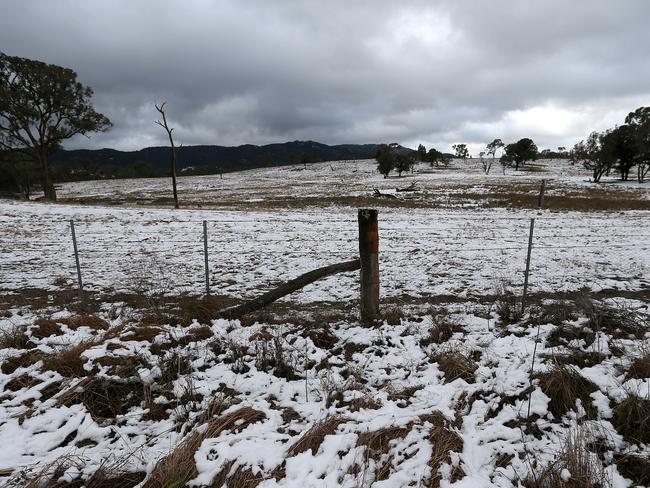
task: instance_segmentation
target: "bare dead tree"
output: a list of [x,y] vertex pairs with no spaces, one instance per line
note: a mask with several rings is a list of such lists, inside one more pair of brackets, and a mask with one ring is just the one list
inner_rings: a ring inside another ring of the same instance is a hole
[[163,102],[160,106],[156,104],[155,105],[156,110],[162,115],[162,123],[159,119],[155,123],[163,128],[167,132],[171,147],[171,167],[173,191],[174,206],[177,210],[179,207],[176,180],[176,150],[172,135],[173,129],[168,126],[164,109],[166,102]]

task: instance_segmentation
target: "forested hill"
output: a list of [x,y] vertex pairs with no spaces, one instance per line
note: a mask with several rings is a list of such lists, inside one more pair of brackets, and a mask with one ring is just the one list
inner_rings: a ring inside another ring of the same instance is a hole
[[[179,171],[202,169],[212,172],[216,170],[228,171],[252,168],[333,160],[374,158],[378,144],[348,144],[332,146],[311,141],[294,141],[260,146],[248,145],[229,147],[212,145],[186,146],[177,148],[177,167]],[[149,147],[136,151],[120,151],[112,149],[84,150],[62,150],[52,156],[51,160],[60,167],[71,166],[96,167],[131,168],[135,165],[148,167],[156,171],[168,171],[170,160],[170,147]]]

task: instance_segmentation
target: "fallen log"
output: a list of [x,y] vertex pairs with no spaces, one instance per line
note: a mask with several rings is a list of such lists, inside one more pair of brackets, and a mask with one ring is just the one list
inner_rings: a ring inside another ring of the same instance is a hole
[[398,192],[403,192],[418,191],[418,189],[416,187],[416,183],[414,182],[410,184],[412,185],[406,186],[408,187],[396,188],[397,193]]
[[337,273],[354,271],[360,269],[360,261],[358,258],[353,260],[316,269],[303,274],[265,293],[258,297],[238,305],[221,310],[217,314],[219,318],[225,318],[234,319],[255,311],[262,309],[271,303],[312,283],[320,279]]
[[379,190],[375,188],[374,190],[373,188],[373,195],[376,197],[381,197],[397,199],[397,196],[392,194],[384,193],[383,193]]

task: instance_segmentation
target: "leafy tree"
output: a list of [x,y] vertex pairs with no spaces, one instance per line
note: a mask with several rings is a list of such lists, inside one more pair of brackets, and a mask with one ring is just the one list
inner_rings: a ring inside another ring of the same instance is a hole
[[523,138],[516,142],[505,146],[504,152],[504,156],[502,156],[502,161],[510,164],[514,164],[516,170],[527,161],[535,160],[538,154],[538,149],[534,142],[529,138]]
[[622,181],[628,181],[630,171],[637,163],[637,151],[635,143],[635,131],[633,127],[629,125],[622,125],[607,131],[601,135],[601,145],[602,157],[608,160],[610,166],[619,171]]
[[591,170],[593,181],[597,183],[601,180],[602,176],[610,170],[611,166],[611,160],[603,150],[602,141],[602,135],[597,132],[592,132],[586,140],[578,142],[571,151],[570,156],[571,163],[581,163],[587,169]]
[[497,150],[504,147],[504,144],[502,140],[498,138],[497,138],[492,141],[493,142],[488,143],[486,147],[486,151],[489,156],[494,159]]
[[48,157],[59,148],[62,142],[76,135],[108,130],[111,126],[110,121],[103,115],[95,111],[91,104],[92,90],[77,81],[77,74],[71,69],[23,58],[9,56],[0,52],[0,134],[0,148],[20,152],[30,159],[39,163],[44,196],[49,200],[56,200],[56,193],[51,180]]
[[469,155],[468,149],[466,144],[454,144],[456,145],[452,145],[452,149],[454,149],[457,158],[465,159],[470,156]]
[[382,144],[378,147],[376,156],[376,160],[378,165],[378,171],[386,178],[391,171],[395,168],[396,160],[392,145]]
[[416,160],[421,162],[426,161],[427,155],[426,147],[424,145],[420,144],[419,145],[417,149],[415,157],[416,157]]
[[650,170],[650,107],[641,107],[633,112],[629,113],[624,122],[631,128],[632,143],[635,153],[634,158],[637,165],[637,178],[639,183],[643,182],[647,174]]
[[431,166],[438,166],[439,163],[442,163],[443,157],[443,153],[434,148],[431,148],[427,153],[427,155],[425,160],[430,163]]
[[401,177],[402,172],[407,172],[411,170],[414,164],[414,161],[410,155],[406,154],[397,154],[395,157],[395,169],[398,173],[398,176]]

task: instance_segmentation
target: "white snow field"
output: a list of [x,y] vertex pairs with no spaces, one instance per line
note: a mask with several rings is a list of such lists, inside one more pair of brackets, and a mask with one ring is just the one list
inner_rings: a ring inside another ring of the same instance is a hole
[[[225,486],[232,487],[451,487],[578,486],[650,486],[650,190],[648,184],[610,180],[600,186],[589,183],[587,173],[562,161],[540,161],[524,172],[482,174],[478,161],[455,162],[451,168],[420,171],[402,178],[381,179],[370,160],[263,169],[216,176],[179,178],[181,210],[170,210],[168,179],[80,182],[61,185],[59,204],[0,200],[0,441],[0,486],[139,487]],[[357,320],[358,273],[335,275],[308,286],[263,311],[234,320],[213,319],[220,304],[236,303],[314,268],[354,258],[358,254],[356,213],[359,206],[379,208],[381,291],[385,320],[368,327]],[[531,217],[535,219],[528,306],[523,316],[519,311]],[[87,304],[83,310],[78,302],[69,220],[74,220]],[[202,221],[208,221],[211,300],[201,298],[205,287]],[[536,209],[540,179],[547,179],[547,209]],[[397,192],[415,181],[418,192]],[[374,188],[393,196],[372,197]]]

